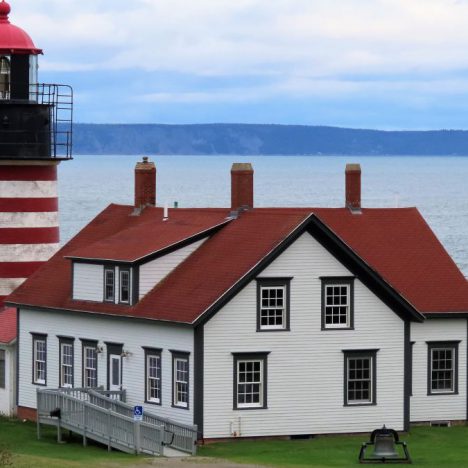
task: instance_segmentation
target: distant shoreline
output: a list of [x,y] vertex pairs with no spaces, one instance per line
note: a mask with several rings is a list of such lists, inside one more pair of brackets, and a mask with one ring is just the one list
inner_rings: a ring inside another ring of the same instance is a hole
[[468,156],[468,130],[393,131],[354,129],[320,126],[253,124],[199,124],[177,125],[149,124],[75,124],[73,140],[74,154],[81,155],[128,155],[132,154],[165,155],[198,155],[307,156]]

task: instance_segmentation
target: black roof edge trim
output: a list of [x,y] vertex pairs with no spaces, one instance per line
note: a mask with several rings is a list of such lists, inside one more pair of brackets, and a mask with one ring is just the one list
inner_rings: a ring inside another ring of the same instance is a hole
[[464,319],[468,318],[468,312],[441,312],[437,313],[423,313],[424,317],[427,319],[454,319],[458,318],[460,319]]
[[18,309],[25,309],[35,311],[44,312],[61,313],[84,314],[95,317],[100,317],[107,318],[105,317],[119,318],[123,320],[140,321],[162,324],[180,326],[192,328],[193,324],[186,322],[179,322],[161,319],[158,319],[146,317],[140,317],[134,316],[90,311],[73,309],[38,306],[27,304],[9,302],[9,307],[15,307]]
[[408,320],[420,322],[424,322],[425,318],[416,308],[399,293],[383,278],[328,227],[313,213],[309,226],[309,233],[323,246],[331,253],[389,307],[403,320]]
[[212,316],[233,298],[241,290],[262,271],[293,243],[300,235],[304,233],[307,225],[312,215],[310,213],[299,225],[294,228],[292,232],[275,247],[269,253],[235,284],[204,312],[192,323],[195,326],[208,322]]
[[206,323],[222,307],[226,304],[251,281],[283,252],[301,235],[307,231],[325,248],[357,277],[392,310],[403,320],[408,320],[420,322],[424,322],[425,317],[418,311],[374,270],[365,262],[312,212],[279,244],[258,263],[230,289],[193,322],[194,326]]

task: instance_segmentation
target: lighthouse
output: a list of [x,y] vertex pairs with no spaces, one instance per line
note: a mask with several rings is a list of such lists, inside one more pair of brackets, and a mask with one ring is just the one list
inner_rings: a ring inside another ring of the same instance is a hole
[[10,23],[10,5],[4,0],[0,2],[0,309],[7,296],[56,252],[59,246],[59,229],[57,183],[57,168],[61,161],[71,159],[73,96],[72,90],[68,85],[42,84],[38,82],[38,58],[42,51],[36,47],[28,34],[20,28]]

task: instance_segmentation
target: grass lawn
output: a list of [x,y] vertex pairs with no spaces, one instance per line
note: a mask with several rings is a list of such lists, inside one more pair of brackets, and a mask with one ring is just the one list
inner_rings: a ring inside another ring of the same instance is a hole
[[[198,450],[198,455],[227,459],[235,462],[267,465],[279,467],[312,467],[316,468],[335,467],[360,466],[357,459],[361,443],[367,441],[367,436],[324,436],[309,440],[273,441],[245,441],[239,440],[231,442],[205,445]],[[416,427],[411,430],[411,434],[402,436],[401,439],[407,442],[414,465],[420,467],[468,467],[468,427],[459,426],[450,428],[422,427]]]
[[[56,439],[56,429],[49,426],[41,426],[41,438],[39,442],[36,437],[36,425],[28,422],[24,423],[17,420],[4,419],[0,417],[0,450],[7,449],[12,455],[13,468],[68,468],[85,466],[90,468],[99,467],[123,467],[136,464],[143,461],[143,458],[114,451],[110,453],[104,447],[91,445],[85,448],[81,444],[82,438],[75,436],[71,443],[57,444]],[[67,431],[64,431],[64,440],[67,440]]]
[[[124,468],[145,463],[145,457],[139,457],[114,451],[109,453],[104,446],[91,445],[85,448],[81,444],[81,438],[76,436],[64,444],[57,444],[55,428],[42,426],[42,440],[36,440],[36,428],[35,424],[0,418],[0,455],[3,448],[12,454],[12,466],[20,468],[71,468],[78,467],[101,468]],[[309,467],[314,468],[358,466],[357,457],[361,443],[368,438],[364,435],[358,436],[324,436],[309,440],[275,441],[249,441],[235,440],[231,442],[206,445],[199,448],[198,455],[237,462],[282,467]],[[407,441],[414,465],[418,467],[468,467],[468,427],[460,426],[449,428],[437,428],[423,427],[413,428],[410,435],[404,435],[401,439]],[[185,465],[189,468],[196,459],[187,460]],[[216,467],[218,463],[214,460],[212,466]]]

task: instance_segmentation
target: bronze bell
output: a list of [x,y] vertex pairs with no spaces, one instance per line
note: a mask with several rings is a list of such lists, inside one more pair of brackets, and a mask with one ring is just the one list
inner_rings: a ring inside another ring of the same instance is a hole
[[[381,429],[377,429],[372,432],[369,442],[363,443],[359,455],[359,463],[386,463],[387,461],[393,463],[412,463],[408,450],[406,442],[400,441],[398,434],[395,430],[388,428],[384,425]],[[373,453],[368,455],[366,452],[368,447],[373,446]],[[397,445],[401,447],[403,454],[399,454],[396,448]]]
[[394,435],[390,432],[385,432],[383,431],[375,435],[374,455],[375,457],[388,459],[391,458],[398,458],[399,456],[398,452],[396,451]]

